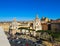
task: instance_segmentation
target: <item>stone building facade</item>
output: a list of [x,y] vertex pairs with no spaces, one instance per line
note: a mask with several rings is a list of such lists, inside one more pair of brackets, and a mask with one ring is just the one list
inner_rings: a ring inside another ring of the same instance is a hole
[[[41,30],[48,30],[48,24],[49,20],[50,19],[46,18],[39,19],[38,15],[36,15],[36,18],[34,20],[30,21],[16,21],[16,19],[12,20],[14,21],[4,22],[0,22],[0,26],[2,26],[5,32],[9,32],[13,34],[13,35],[17,32],[24,32],[22,33],[27,32],[28,35],[28,30],[26,29],[32,29],[29,31],[34,30],[36,31]],[[17,30],[20,28],[26,28],[24,29]],[[32,34],[33,32],[35,36],[36,33],[32,31]]]
[[60,20],[53,20],[51,23],[51,30],[54,31],[60,31]]
[[6,32],[10,31],[9,30],[9,29],[11,22],[0,22],[0,25],[4,30]]
[[37,17],[39,16],[37,15],[33,23],[33,30],[34,28],[37,32],[37,30],[42,30],[41,20]]

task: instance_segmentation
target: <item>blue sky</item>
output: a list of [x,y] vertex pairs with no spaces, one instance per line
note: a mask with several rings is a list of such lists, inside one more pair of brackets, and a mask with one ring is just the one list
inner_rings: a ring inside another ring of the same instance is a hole
[[36,14],[38,14],[40,19],[41,18],[44,17],[42,16],[47,17],[51,19],[56,19],[60,18],[60,0],[0,0],[0,21],[9,21],[14,19],[12,18],[15,18],[20,21],[23,20],[33,20],[36,16]]

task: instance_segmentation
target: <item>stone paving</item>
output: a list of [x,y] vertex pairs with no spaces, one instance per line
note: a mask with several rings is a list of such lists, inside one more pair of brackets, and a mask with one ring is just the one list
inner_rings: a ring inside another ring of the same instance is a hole
[[6,35],[5,34],[4,29],[3,31],[2,27],[0,27],[0,46],[10,46],[9,42]]

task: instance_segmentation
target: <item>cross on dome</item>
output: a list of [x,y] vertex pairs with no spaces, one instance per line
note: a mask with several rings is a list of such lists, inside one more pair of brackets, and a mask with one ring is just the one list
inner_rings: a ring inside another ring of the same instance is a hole
[[36,20],[38,18],[38,14],[36,14]]

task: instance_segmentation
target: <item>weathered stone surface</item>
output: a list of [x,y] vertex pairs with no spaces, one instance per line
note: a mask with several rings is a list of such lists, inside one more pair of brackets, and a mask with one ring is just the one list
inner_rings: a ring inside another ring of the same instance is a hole
[[0,46],[10,46],[9,42],[6,35],[5,34],[3,29],[2,28],[1,26],[0,29]]

